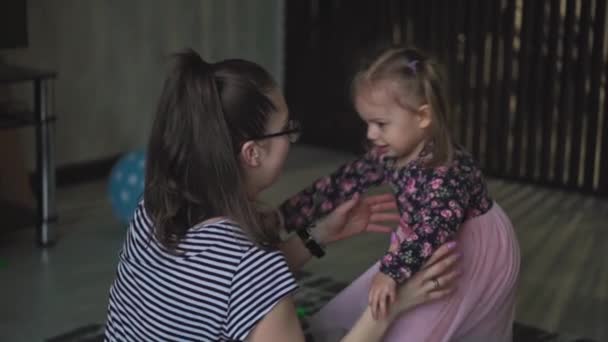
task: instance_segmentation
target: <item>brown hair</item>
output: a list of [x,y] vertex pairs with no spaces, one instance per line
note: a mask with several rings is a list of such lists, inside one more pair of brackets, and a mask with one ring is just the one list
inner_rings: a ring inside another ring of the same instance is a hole
[[401,87],[400,91],[403,95],[412,96],[417,101],[421,101],[420,105],[426,104],[430,106],[433,117],[431,138],[433,142],[432,157],[428,162],[428,166],[435,166],[451,162],[454,148],[450,131],[448,126],[449,106],[446,90],[446,84],[443,75],[440,71],[441,67],[438,63],[417,49],[397,46],[384,49],[372,55],[368,62],[363,64],[355,75],[352,84],[351,91],[354,96],[356,88],[361,81],[365,80],[373,82],[388,80],[394,80]]
[[225,216],[239,223],[244,232],[260,245],[267,246],[278,242],[279,234],[275,227],[264,227],[261,223],[255,204],[248,198],[245,187],[243,173],[238,160],[238,154],[243,143],[253,137],[264,134],[269,117],[277,109],[267,95],[277,87],[269,73],[255,63],[243,60],[226,60],[216,63],[207,63],[192,49],[175,54],[175,64],[165,81],[158,105],[147,150],[147,158],[144,197],[145,209],[154,222],[154,235],[165,248],[174,249],[192,226],[212,217]]

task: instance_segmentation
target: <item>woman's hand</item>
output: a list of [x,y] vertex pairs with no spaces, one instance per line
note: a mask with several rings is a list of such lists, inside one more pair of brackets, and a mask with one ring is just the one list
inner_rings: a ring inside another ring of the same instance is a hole
[[459,254],[454,251],[456,244],[455,242],[450,242],[443,245],[433,253],[432,257],[427,261],[421,270],[399,287],[396,301],[391,305],[390,314],[393,318],[403,312],[408,311],[421,304],[442,298],[454,292],[456,288],[455,281],[461,273],[456,266],[459,259]]
[[394,229],[386,223],[389,222],[399,222],[399,215],[394,211],[397,207],[393,194],[372,195],[361,199],[358,194],[349,200],[343,203],[318,223],[317,227],[313,231],[317,240],[324,243],[328,243],[347,238],[361,233],[366,231],[373,232],[390,233]]

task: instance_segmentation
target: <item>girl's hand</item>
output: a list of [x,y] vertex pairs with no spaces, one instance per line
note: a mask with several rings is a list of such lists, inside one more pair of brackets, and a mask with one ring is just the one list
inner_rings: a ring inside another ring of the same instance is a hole
[[[397,207],[393,194],[373,195],[361,199],[358,194],[349,200],[343,203],[323,219],[319,223],[317,227],[313,231],[317,240],[324,243],[328,243],[351,237],[366,231],[373,232],[390,233],[399,221],[399,216],[394,211]],[[393,225],[389,224],[394,221]],[[393,212],[387,212],[389,210]]]
[[397,283],[393,278],[380,272],[378,272],[373,278],[369,294],[368,301],[371,311],[373,319],[382,319],[386,318],[390,304],[394,302],[396,298]]

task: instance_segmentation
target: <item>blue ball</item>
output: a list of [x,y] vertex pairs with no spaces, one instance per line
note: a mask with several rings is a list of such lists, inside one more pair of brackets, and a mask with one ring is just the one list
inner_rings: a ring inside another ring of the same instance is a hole
[[144,186],[145,154],[145,150],[139,150],[128,153],[119,159],[112,169],[110,174],[109,185],[109,195],[112,208],[115,216],[123,223],[129,223],[137,206],[143,195]]

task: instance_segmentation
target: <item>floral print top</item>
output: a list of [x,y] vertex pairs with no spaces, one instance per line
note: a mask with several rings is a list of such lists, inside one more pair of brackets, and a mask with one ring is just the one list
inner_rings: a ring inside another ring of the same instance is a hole
[[307,226],[330,212],[337,206],[357,193],[361,193],[373,186],[389,183],[396,198],[400,217],[399,227],[391,235],[390,248],[382,258],[380,264],[380,271],[394,279],[398,283],[405,281],[421,268],[424,263],[440,245],[453,238],[464,221],[488,212],[492,205],[482,173],[471,156],[458,146],[454,152],[453,161],[448,165],[436,167],[426,167],[424,161],[430,154],[429,143],[416,159],[399,168],[394,159],[382,157],[376,150],[372,150],[359,159],[342,166],[330,175],[319,179],[310,186],[281,204],[280,211],[289,230],[299,229]]

